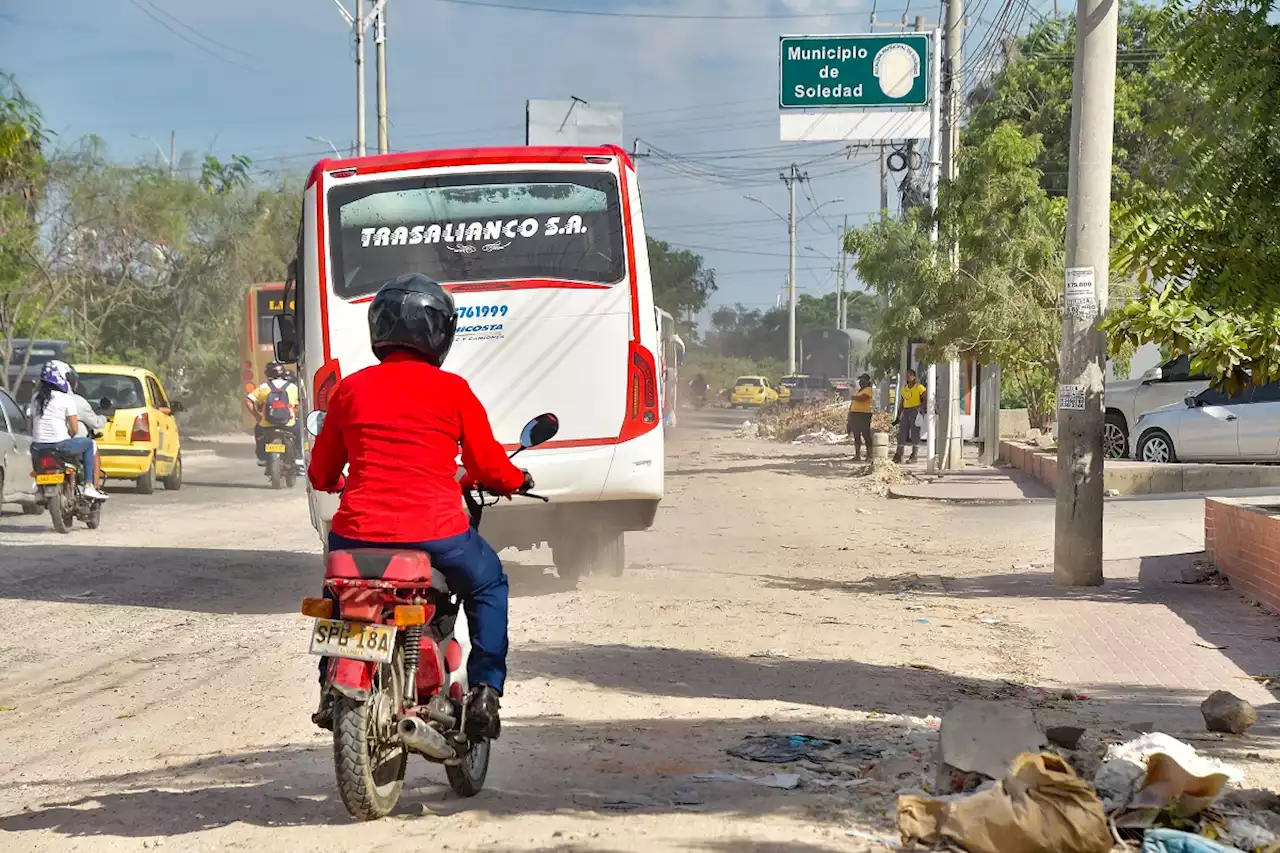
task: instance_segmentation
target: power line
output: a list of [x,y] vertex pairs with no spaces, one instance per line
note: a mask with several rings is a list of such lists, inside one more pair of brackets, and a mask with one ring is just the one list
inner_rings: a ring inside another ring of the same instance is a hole
[[195,40],[180,31],[145,7],[137,0],[129,0],[135,7],[170,32],[189,44],[211,56],[223,62],[246,71],[256,72],[258,69],[249,66],[230,58]]
[[858,11],[835,11],[820,13],[787,13],[731,14],[692,14],[649,12],[607,11],[595,9],[572,9],[552,7],[528,6],[485,0],[434,0],[438,2],[462,6],[505,10],[510,11],[597,17],[670,20],[711,20],[715,21],[742,20],[809,19],[859,16],[865,13]]
[[205,34],[187,24],[179,18],[160,7],[152,0],[141,0],[153,10],[194,35],[218,47],[252,60],[259,61],[260,57],[224,43]]

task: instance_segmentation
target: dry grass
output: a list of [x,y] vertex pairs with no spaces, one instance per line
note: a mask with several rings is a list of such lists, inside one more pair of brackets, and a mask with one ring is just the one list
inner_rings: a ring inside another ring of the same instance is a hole
[[[848,403],[839,399],[820,403],[792,406],[770,406],[761,411],[757,420],[759,436],[766,439],[784,442],[791,442],[804,435],[824,431],[838,435],[846,434]],[[873,431],[892,432],[891,417],[887,412],[874,412],[872,420]]]

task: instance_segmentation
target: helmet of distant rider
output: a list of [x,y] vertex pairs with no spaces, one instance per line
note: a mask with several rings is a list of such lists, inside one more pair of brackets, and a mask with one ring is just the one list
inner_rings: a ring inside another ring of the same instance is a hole
[[67,376],[68,367],[64,362],[53,360],[45,363],[41,372],[41,381],[49,384],[61,391],[66,392],[71,391]]
[[268,379],[283,379],[286,375],[286,370],[285,365],[281,362],[273,361],[268,363],[265,369],[265,374]]
[[390,351],[405,350],[415,352],[437,367],[442,365],[453,343],[456,329],[456,310],[453,298],[439,283],[422,274],[410,273],[384,283],[378,291],[370,305],[368,316],[371,342],[375,356],[381,361]]

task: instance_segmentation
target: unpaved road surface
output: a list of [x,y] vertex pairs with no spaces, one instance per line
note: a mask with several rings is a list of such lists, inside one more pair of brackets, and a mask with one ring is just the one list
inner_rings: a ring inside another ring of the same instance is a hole
[[[285,851],[445,850],[547,851],[779,851],[785,853],[881,849],[864,834],[892,834],[894,792],[932,784],[936,715],[960,697],[1004,698],[1034,707],[1044,722],[1079,718],[1082,704],[1036,688],[1046,653],[1022,602],[1008,598],[939,596],[938,575],[977,575],[1044,558],[1051,545],[1052,508],[964,510],[884,500],[848,463],[848,447],[800,449],[732,438],[720,431],[684,430],[670,445],[668,493],[654,530],[628,539],[629,570],[620,579],[589,577],[567,590],[538,551],[512,555],[512,656],[503,727],[485,792],[467,801],[449,793],[441,769],[411,758],[405,794],[394,816],[369,825],[351,822],[336,795],[328,736],[308,722],[316,701],[315,659],[306,654],[309,627],[296,605],[317,590],[322,567],[302,492],[270,492],[249,459],[207,456],[189,461],[187,488],[146,498],[121,491],[108,505],[102,529],[57,536],[44,518],[0,517],[0,806],[0,851],[254,850]],[[836,765],[755,763],[725,753],[752,734],[791,732],[843,739]],[[1119,707],[1090,711],[1096,718],[1124,716]]]

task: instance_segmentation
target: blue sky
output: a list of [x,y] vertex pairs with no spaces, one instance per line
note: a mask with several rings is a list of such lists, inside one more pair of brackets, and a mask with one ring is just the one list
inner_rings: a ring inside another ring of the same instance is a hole
[[[497,3],[605,13],[580,15],[488,8],[460,0],[388,0],[389,142],[393,150],[522,143],[525,99],[570,97],[624,103],[627,143],[636,137],[677,157],[639,160],[650,235],[699,250],[716,270],[721,289],[713,302],[771,306],[785,284],[786,225],[742,195],[751,193],[785,214],[788,195],[777,175],[792,162],[806,163],[812,181],[798,197],[798,215],[839,196],[800,224],[798,282],[802,293],[834,291],[833,260],[841,218],[858,223],[879,206],[879,173],[874,153],[841,156],[838,144],[804,145],[780,142],[777,113],[777,37],[783,33],[867,32],[873,0],[493,0]],[[246,154],[264,171],[302,171],[327,151],[308,136],[326,137],[345,150],[354,136],[354,53],[350,33],[333,0],[42,0],[38,3],[0,0],[0,56],[64,142],[96,132],[118,159],[152,158],[176,130],[179,150],[191,156]],[[875,0],[880,22],[901,18],[908,0]],[[371,43],[367,130],[371,150],[376,150]],[[907,12],[937,24],[939,3],[916,0]],[[804,16],[761,19],[614,17],[618,15]],[[981,8],[966,41],[979,48],[983,34]]]

